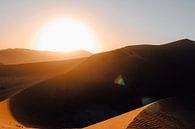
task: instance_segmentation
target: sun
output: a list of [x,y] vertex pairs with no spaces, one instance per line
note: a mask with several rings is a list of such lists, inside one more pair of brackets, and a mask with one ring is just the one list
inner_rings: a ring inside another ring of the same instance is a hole
[[36,37],[36,38],[32,41],[36,43],[36,45],[37,49],[42,50],[61,51],[67,51],[65,52],[80,50],[86,50],[91,52],[95,52],[97,49],[97,38],[95,34],[90,27],[83,23],[72,19],[58,19],[60,20],[55,20],[45,25],[41,30],[37,32]]

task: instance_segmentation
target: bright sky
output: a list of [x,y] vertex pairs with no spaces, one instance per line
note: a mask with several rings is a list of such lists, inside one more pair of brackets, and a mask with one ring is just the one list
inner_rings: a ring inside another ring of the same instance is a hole
[[185,38],[195,39],[195,0],[16,0],[0,0],[0,49],[7,48],[28,48],[35,49],[35,47],[31,44],[33,36],[48,22],[54,19],[69,17],[87,24],[95,33],[98,38],[101,49],[96,51],[104,51],[134,44],[144,44],[148,43],[153,44],[157,44]]

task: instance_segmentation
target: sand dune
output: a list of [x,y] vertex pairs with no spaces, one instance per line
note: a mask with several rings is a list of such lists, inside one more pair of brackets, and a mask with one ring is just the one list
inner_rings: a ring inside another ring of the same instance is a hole
[[164,99],[156,102],[145,109],[137,116],[135,118],[129,125],[127,129],[155,129],[159,128],[168,129],[194,129],[195,127],[195,107],[194,96],[190,96],[186,97],[182,96],[184,97],[176,97]]
[[150,105],[145,105],[147,106],[144,106],[134,110],[127,113],[125,113],[121,115],[115,117],[104,121],[98,123],[87,127],[83,129],[126,129],[129,123],[131,123],[138,114]]
[[[143,110],[149,106],[150,105],[146,105],[146,106],[139,108],[124,114],[118,116],[104,121],[90,126],[83,129],[126,129],[126,128],[131,121]],[[0,112],[1,116],[0,117],[0,129],[19,129],[21,128],[26,129],[30,129],[32,128],[26,127],[17,121],[13,116],[10,110],[9,104],[9,99],[1,102],[0,103]]]
[[[9,100],[5,100],[5,101],[0,102],[0,129],[24,129],[28,127],[25,127],[17,121],[15,119],[12,115],[9,109]],[[30,129],[29,127],[28,129]]]
[[[85,129],[139,129],[149,129],[147,128],[154,129],[158,128],[171,129],[177,129],[175,128],[184,129],[191,129],[195,127],[195,112],[194,114],[195,106],[194,99],[195,98],[187,96],[189,97],[177,97],[164,99],[142,107],[129,112],[110,119],[101,122],[84,128]],[[13,117],[11,112],[9,108],[9,100],[7,100],[0,103],[0,128],[3,129],[18,129],[22,128],[26,129],[30,127],[26,127],[20,123]]]
[[[16,120],[13,116],[11,111],[10,110],[10,99],[5,100],[3,99],[10,98],[23,90],[32,86],[42,81],[48,80],[48,79],[64,73],[70,70],[84,60],[84,58],[82,59],[78,59],[62,61],[49,62],[41,63],[35,63],[20,65],[4,65],[0,66],[0,102],[1,100],[0,104],[0,129],[16,129],[27,128]],[[29,126],[28,129],[30,129]]]
[[[26,126],[31,127],[53,128],[58,127],[60,128],[67,127],[71,128],[76,127],[85,127],[96,123],[119,115],[135,109],[147,103],[160,99],[172,96],[193,94],[194,92],[193,85],[195,84],[194,80],[195,64],[195,46],[194,41],[186,39],[164,45],[145,45],[131,46],[103,53],[93,55],[85,60],[76,67],[68,72],[59,76],[49,79],[23,91],[11,98],[10,103],[10,108],[15,118]],[[30,108],[34,106],[37,108]],[[31,103],[28,103],[30,99]]]
[[[106,120],[133,110],[143,106],[144,105],[163,98],[188,95],[193,95],[195,91],[193,87],[195,84],[194,80],[195,66],[195,42],[187,39],[182,40],[163,45],[143,45],[131,46],[107,52],[96,54],[85,59],[72,68],[71,63],[68,63],[71,68],[70,70],[66,71],[66,65],[64,63],[49,65],[37,64],[29,67],[25,67],[29,65],[15,65],[15,67],[10,67],[6,66],[8,70],[3,69],[6,73],[1,76],[2,78],[11,75],[19,77],[23,75],[33,75],[35,78],[38,74],[44,77],[49,74],[52,75],[52,77],[23,90],[9,99],[9,105],[10,111],[15,119],[27,127],[42,128],[82,128]],[[29,70],[22,71],[23,66]],[[60,72],[57,77],[54,74]],[[1,91],[6,89],[2,86]],[[43,66],[39,69],[39,65]],[[64,73],[61,72],[65,69]]]
[[10,49],[0,50],[0,65],[11,64],[20,64],[36,62],[42,62],[53,61],[64,60],[76,58],[89,57],[87,56],[93,55],[90,52],[82,50],[80,50],[72,52],[59,52],[41,51],[27,49],[23,49],[17,48],[15,49]]
[[78,59],[62,61],[47,62],[41,63],[33,63],[17,65],[4,65],[0,66],[0,101],[1,101],[14,95],[25,89],[34,85],[42,81],[47,80],[61,74],[63,74],[68,71],[70,70],[84,60],[84,58],[80,59]]
[[90,126],[83,129],[155,129],[159,128],[166,129],[193,129],[195,126],[195,122],[194,124],[195,118],[195,107],[194,96],[181,96],[179,97],[173,97],[160,100],[157,101],[145,106],[129,112],[110,119],[104,121]]

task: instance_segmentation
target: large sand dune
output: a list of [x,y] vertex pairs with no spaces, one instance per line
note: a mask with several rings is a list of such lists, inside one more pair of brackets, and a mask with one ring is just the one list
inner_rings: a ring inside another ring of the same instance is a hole
[[[27,84],[25,81],[29,82],[34,85],[26,87],[9,99],[9,108],[12,115],[17,121],[30,128],[71,128],[75,127],[82,128],[114,117],[125,113],[157,100],[169,97],[189,95],[193,95],[195,91],[193,87],[195,84],[194,78],[195,74],[195,42],[187,39],[182,40],[163,45],[143,45],[131,46],[107,52],[96,54],[87,58],[79,63],[66,65],[62,63],[50,65],[37,64],[28,66],[29,65],[2,66],[5,73],[2,73],[2,81],[7,76],[36,78],[37,77],[41,80],[34,79],[31,83],[27,78],[22,80],[16,79],[18,85]],[[12,88],[18,88],[8,81]],[[1,87],[1,91],[6,91],[5,86]],[[27,69],[23,71],[21,67]]]

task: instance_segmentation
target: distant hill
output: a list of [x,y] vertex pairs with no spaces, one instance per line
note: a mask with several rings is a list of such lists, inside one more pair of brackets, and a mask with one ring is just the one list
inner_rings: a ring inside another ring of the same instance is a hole
[[65,74],[61,75],[40,83],[19,93],[19,94],[12,98],[10,102],[10,108],[15,118],[21,123],[29,127],[55,128],[72,127],[84,127],[121,114],[142,106],[153,101],[163,98],[175,96],[194,94],[194,89],[195,83],[194,79],[195,75],[195,42],[187,39],[186,39],[162,45],[142,45],[130,46],[123,48],[90,56],[75,68]]
[[18,92],[42,81],[47,80],[56,76],[58,76],[67,72],[68,71],[69,71],[86,59],[84,58],[78,58],[80,59],[75,59],[59,61],[42,62],[38,63],[19,64],[15,65],[0,65],[0,101],[4,100],[12,96]]
[[0,64],[21,64],[25,63],[40,62],[52,61],[63,60],[76,58],[87,57],[91,55],[92,54],[86,51],[81,50],[73,52],[66,53],[58,52],[43,51],[39,51],[27,49],[22,49],[16,48],[18,49],[10,49],[0,50]]

